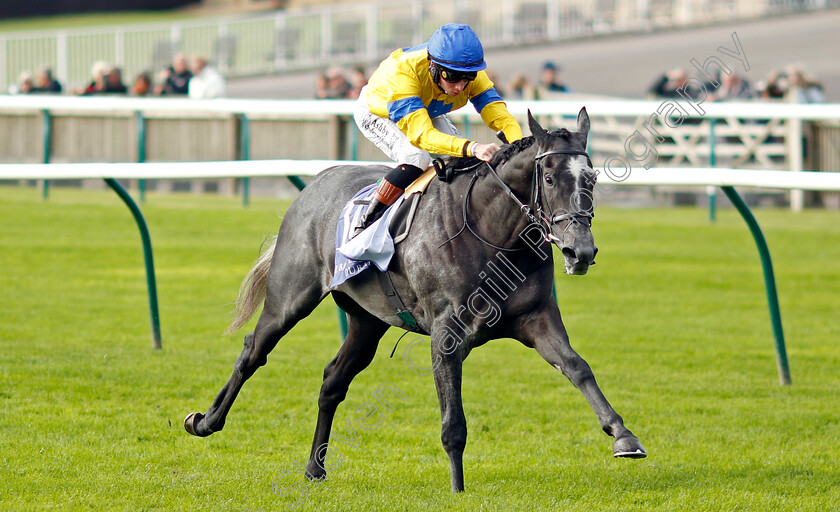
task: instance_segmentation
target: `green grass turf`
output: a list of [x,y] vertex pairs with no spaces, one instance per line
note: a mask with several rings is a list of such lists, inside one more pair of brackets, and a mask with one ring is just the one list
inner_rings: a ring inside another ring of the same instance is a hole
[[0,33],[33,30],[48,30],[99,26],[108,25],[127,25],[141,23],[150,23],[167,22],[195,18],[199,14],[189,11],[173,10],[171,11],[144,11],[122,12],[106,12],[56,15],[50,16],[0,19]]
[[[463,393],[470,434],[465,457],[466,493],[451,495],[447,460],[439,441],[439,411],[431,377],[411,373],[401,357],[388,358],[400,331],[389,330],[371,367],[358,377],[337,414],[334,432],[347,435],[346,419],[359,437],[356,448],[338,442],[328,481],[309,485],[298,510],[345,510],[784,511],[831,510],[840,499],[840,412],[840,357],[837,316],[840,285],[840,216],[837,212],[758,210],[774,258],[793,379],[792,387],[779,386],[759,260],[751,236],[736,211],[721,210],[717,224],[709,225],[705,210],[692,209],[598,210],[594,231],[600,251],[597,265],[586,277],[557,276],[559,302],[574,346],[592,366],[602,390],[650,452],[646,460],[617,460],[584,397],[535,353],[510,340],[494,342],[474,351],[465,363]],[[205,410],[227,379],[241,347],[241,335],[222,336],[239,283],[257,255],[262,241],[276,230],[287,203],[257,199],[247,210],[234,198],[150,194],[144,208],[153,238],[160,300],[164,350],[152,351],[139,236],[128,211],[111,192],[54,189],[45,203],[34,188],[0,187],[0,511],[64,511],[285,510],[301,497],[293,486],[285,497],[274,494],[303,479],[283,474],[308,457],[322,371],[339,346],[336,310],[329,299],[281,341],[263,368],[245,385],[222,431],[202,440],[185,434],[181,423],[186,413]],[[406,396],[374,431],[364,431],[355,423],[354,413],[383,382],[393,382]]]

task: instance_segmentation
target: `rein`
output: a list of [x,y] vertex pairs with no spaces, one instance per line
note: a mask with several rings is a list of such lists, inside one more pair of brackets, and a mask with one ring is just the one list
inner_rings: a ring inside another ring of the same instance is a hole
[[579,210],[575,212],[553,215],[553,212],[548,212],[542,203],[542,161],[545,157],[553,155],[566,155],[585,156],[589,162],[589,156],[586,151],[578,150],[551,150],[538,154],[534,159],[534,175],[530,201],[528,205],[519,200],[513,191],[501,178],[490,164],[485,162],[491,174],[509,197],[518,205],[521,212],[533,223],[538,225],[545,241],[549,243],[560,240],[550,232],[554,225],[566,221],[579,222],[584,218],[594,218],[594,213],[590,211]]

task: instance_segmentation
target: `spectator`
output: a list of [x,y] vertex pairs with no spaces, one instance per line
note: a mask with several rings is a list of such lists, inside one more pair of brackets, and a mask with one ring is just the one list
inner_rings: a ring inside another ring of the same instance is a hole
[[790,82],[790,91],[793,95],[793,99],[798,103],[825,103],[826,100],[822,84],[812,78],[806,76],[801,68],[794,67],[790,67],[787,72]]
[[566,85],[558,81],[558,74],[560,70],[557,65],[550,61],[544,64],[540,75],[539,90],[544,93],[566,93],[570,92]]
[[105,92],[106,88],[106,75],[109,71],[109,67],[107,63],[103,61],[98,61],[93,64],[91,72],[92,76],[92,80],[87,87],[74,91],[75,94],[84,95],[91,95]]
[[52,71],[50,67],[42,67],[37,72],[35,76],[33,92],[44,93],[62,93],[62,87],[60,83],[53,78]]
[[326,74],[320,74],[316,79],[315,88],[316,86],[315,95],[315,99],[328,99],[328,94],[329,80]]
[[527,77],[521,73],[517,73],[507,85],[507,97],[510,99],[533,99],[533,92]]
[[789,89],[789,80],[787,74],[780,70],[772,70],[765,81],[760,88],[761,92],[761,97],[764,99],[783,99],[786,95]]
[[347,98],[352,99],[356,99],[359,97],[361,90],[367,83],[367,74],[362,66],[358,66],[353,69],[351,77],[351,87],[347,95]]
[[345,77],[340,67],[333,67],[328,70],[326,74],[328,81],[326,99],[343,99],[348,97],[351,86]]
[[[664,98],[679,98],[688,95],[691,97],[697,97],[697,92],[694,87],[685,85],[688,79],[687,73],[682,68],[676,68],[662,75],[648,90],[648,95],[653,97]],[[679,90],[684,90],[681,96]]]
[[141,97],[146,96],[150,96],[153,92],[151,74],[147,71],[141,71],[136,77],[130,89],[130,94],[133,96],[137,96]]
[[720,77],[720,85],[716,90],[707,86],[707,90],[713,91],[712,99],[716,101],[733,101],[748,100],[754,97],[754,93],[748,81],[740,76],[734,70],[730,73],[722,73]]
[[105,75],[105,88],[104,92],[110,94],[128,94],[128,89],[122,80],[122,72],[120,67],[111,67]]
[[188,84],[188,93],[190,98],[197,99],[219,98],[225,96],[225,81],[222,75],[218,71],[208,64],[207,58],[203,56],[196,56],[193,60],[193,75]]
[[184,54],[179,53],[174,56],[172,66],[162,71],[160,75],[160,84],[156,89],[156,94],[163,95],[187,95],[189,90],[189,82],[193,75],[190,69],[189,62]]
[[23,71],[19,76],[17,85],[10,88],[10,94],[28,94],[33,92],[34,88],[34,84],[32,76],[29,71]]

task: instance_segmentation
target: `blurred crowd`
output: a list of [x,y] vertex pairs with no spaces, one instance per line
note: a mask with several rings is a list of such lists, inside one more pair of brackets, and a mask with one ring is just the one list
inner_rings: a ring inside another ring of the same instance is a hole
[[[17,85],[10,89],[11,94],[54,94],[91,95],[110,94],[136,96],[184,96],[192,98],[212,98],[225,97],[225,78],[211,65],[206,57],[198,55],[190,59],[179,52],[168,67],[157,72],[140,71],[127,83],[119,66],[112,66],[105,62],[96,62],[91,69],[91,80],[84,88],[66,89],[56,79],[49,67],[40,68],[33,74],[26,70],[20,74]],[[783,100],[800,103],[825,103],[825,94],[823,85],[799,66],[788,66],[771,72],[764,78],[753,82],[732,69],[720,70],[714,76],[707,73],[690,75],[684,68],[676,68],[664,73],[654,81],[645,93],[648,98],[663,98],[698,97],[704,87],[707,101]],[[486,70],[488,75],[503,98],[513,100],[534,100],[556,98],[572,91],[560,76],[562,67],[550,61],[544,63],[538,70],[536,83],[531,83],[526,72],[516,73],[506,82],[502,83],[491,69]],[[319,99],[356,99],[367,82],[368,74],[364,67],[358,65],[349,71],[334,65],[316,78],[314,98]]]
[[[560,67],[553,62],[546,62],[541,69],[539,82],[532,87],[524,74],[518,74],[506,85],[500,83],[495,73],[489,69],[485,70],[498,92],[504,97],[510,99],[538,99],[542,97],[549,97],[557,93],[569,93],[569,88],[559,80]],[[343,68],[335,66],[330,68],[317,77],[315,85],[315,99],[354,99],[358,98],[360,91],[367,83],[368,76],[364,67],[358,66],[351,70],[348,76]]]
[[826,101],[823,85],[815,78],[808,75],[800,66],[789,66],[785,68],[771,71],[766,78],[753,82],[731,69],[720,70],[714,75],[705,74],[691,76],[685,69],[677,68],[666,72],[653,83],[647,92],[649,98],[678,98],[687,96],[695,98],[702,94],[704,88],[707,95],[707,101],[783,100],[799,103],[822,103]]
[[[771,71],[766,78],[753,82],[733,70],[719,71],[716,75],[692,76],[685,69],[677,68],[662,74],[644,94],[649,98],[679,98],[687,96],[697,98],[702,85],[708,94],[706,101],[782,100],[803,103],[825,103],[824,85],[797,66],[789,66],[783,69]],[[572,91],[561,77],[562,66],[549,60],[539,68],[536,83],[532,83],[524,72],[514,74],[509,81],[502,83],[491,69],[485,70],[502,98],[513,100],[533,100],[557,98]],[[353,68],[348,75],[341,67],[331,67],[317,78],[315,86],[315,99],[356,99],[361,89],[367,82],[367,75],[363,67]]]
[[138,72],[129,83],[125,82],[121,68],[102,61],[97,62],[92,66],[90,82],[84,87],[65,90],[54,77],[51,69],[47,67],[40,68],[34,76],[28,71],[21,72],[16,86],[9,91],[14,94],[54,94],[63,93],[82,96],[99,95],[126,95],[139,97],[150,96],[184,96],[192,98],[212,98],[225,97],[225,78],[211,65],[206,57],[198,55],[189,60],[184,54],[179,53],[174,56],[172,64],[156,73],[146,70]]
[[319,75],[316,80],[315,89],[315,99],[354,99],[358,98],[361,90],[367,83],[368,76],[364,67],[358,66],[351,70],[349,77],[345,76],[344,70],[340,67],[331,67],[324,73]]

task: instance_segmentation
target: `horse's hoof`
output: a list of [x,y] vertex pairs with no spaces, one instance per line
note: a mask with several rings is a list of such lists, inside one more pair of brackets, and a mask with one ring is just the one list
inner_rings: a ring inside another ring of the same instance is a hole
[[615,441],[613,448],[615,458],[644,458],[648,455],[638,439],[634,436],[626,436]]
[[184,423],[184,427],[186,431],[190,434],[194,436],[201,437],[206,437],[210,433],[206,434],[197,432],[195,426],[203,418],[203,414],[199,413],[191,413],[186,416]]
[[323,483],[326,479],[326,471],[318,466],[311,468],[307,468],[305,473],[305,477],[310,481],[316,484]]

